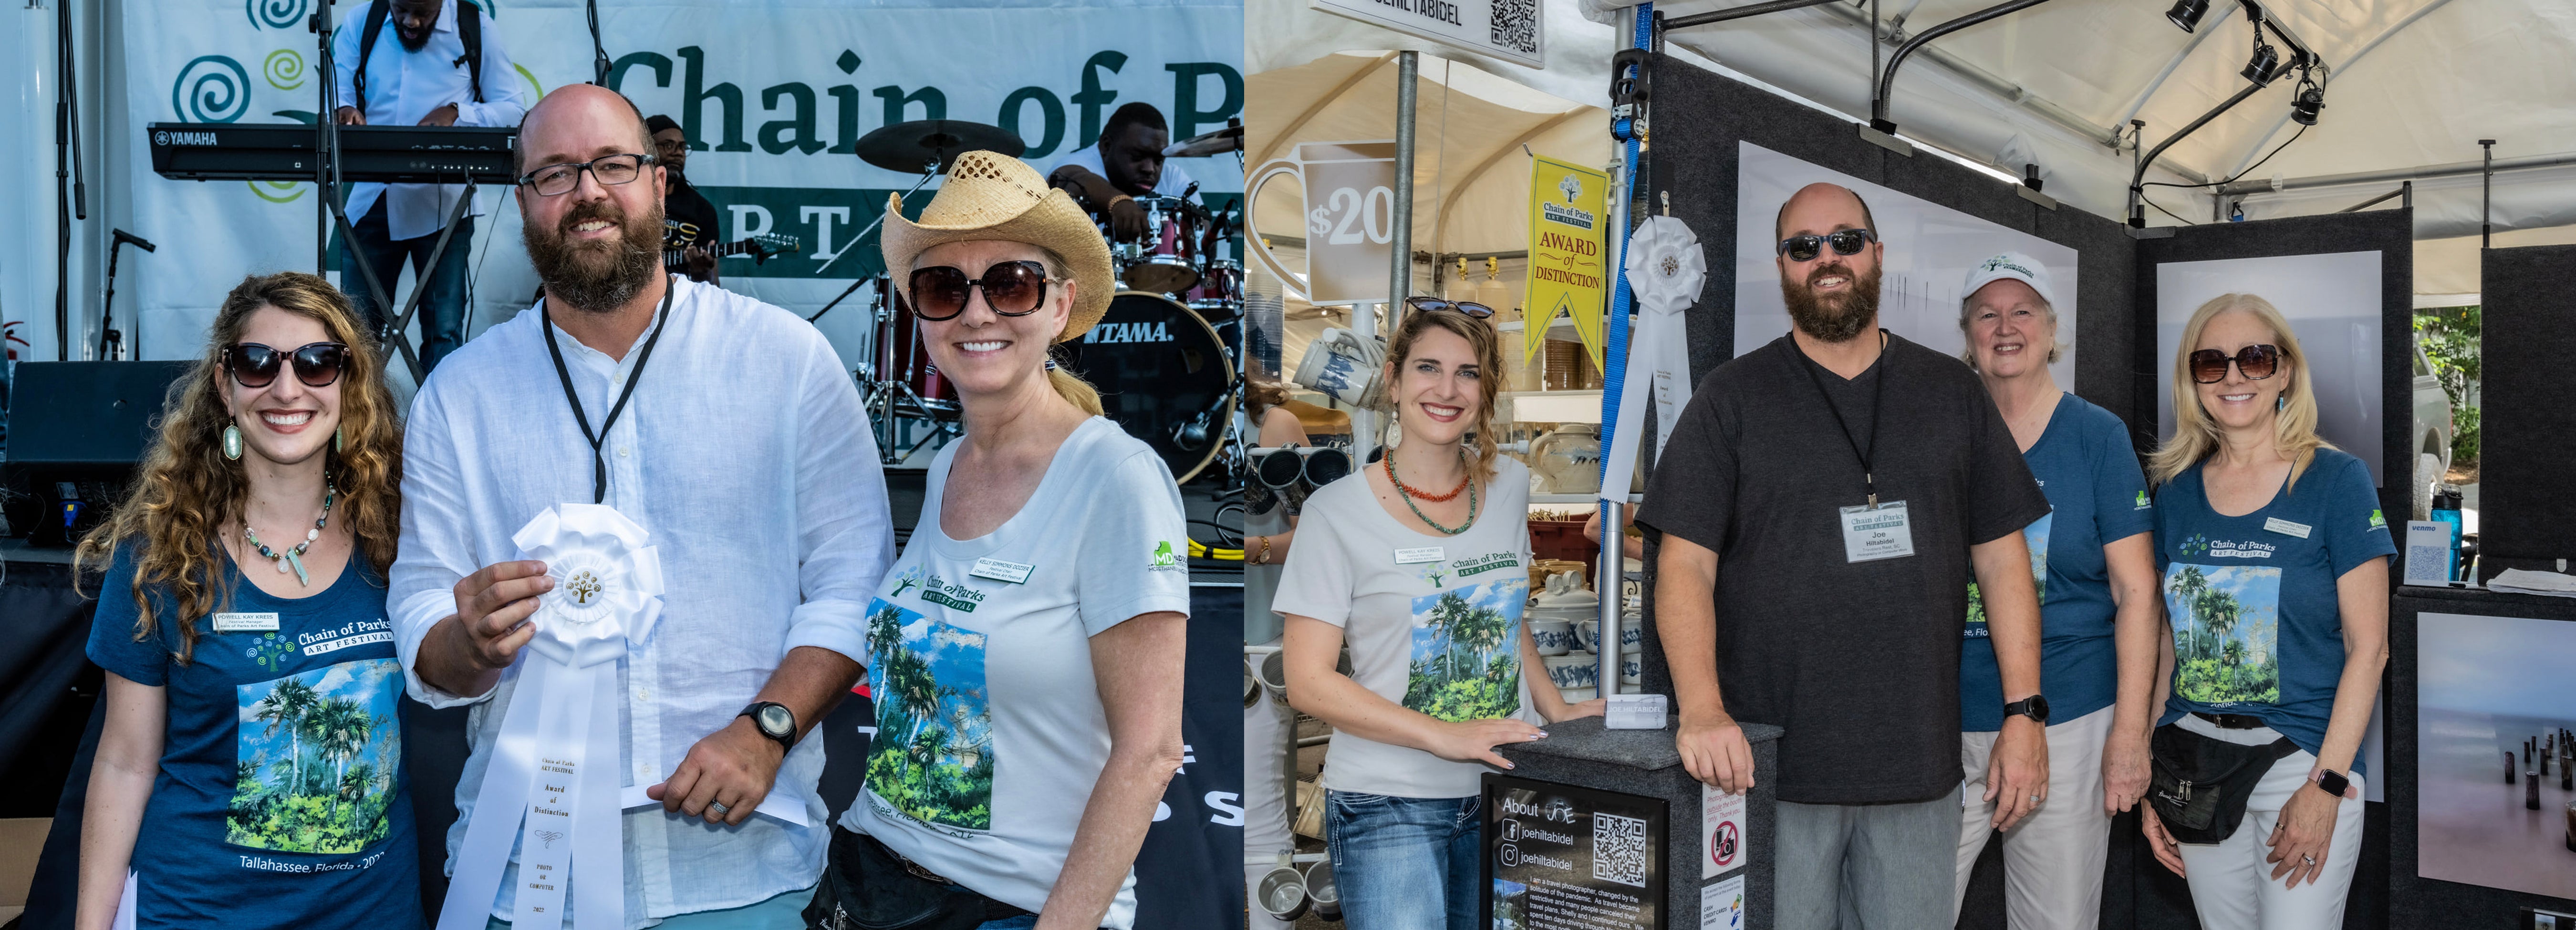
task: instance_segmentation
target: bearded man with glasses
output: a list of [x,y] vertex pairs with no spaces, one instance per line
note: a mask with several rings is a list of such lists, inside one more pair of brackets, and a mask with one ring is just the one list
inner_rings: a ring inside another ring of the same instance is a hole
[[1693,777],[1730,794],[1755,788],[1753,754],[1742,723],[1778,725],[1776,926],[1787,929],[1914,927],[1949,908],[1960,825],[1959,647],[1972,583],[1980,587],[2008,704],[1987,782],[2003,829],[2046,800],[2045,700],[2039,696],[2039,612],[2022,527],[2050,512],[2011,435],[1975,374],[1961,361],[1879,329],[1877,311],[1883,249],[1865,202],[1851,190],[1821,182],[1799,190],[1780,210],[1775,237],[1781,286],[1795,330],[1712,370],[1690,400],[1649,484],[1637,523],[1661,537],[1654,614],[1682,714],[1676,747]]
[[495,757],[540,598],[557,588],[546,564],[520,559],[512,534],[558,503],[606,503],[649,533],[665,575],[660,618],[619,663],[617,779],[659,802],[617,815],[624,876],[622,926],[793,928],[822,867],[829,832],[815,784],[825,762],[822,740],[802,741],[856,681],[865,647],[864,606],[893,555],[890,515],[877,452],[855,387],[824,337],[789,311],[662,271],[663,201],[668,185],[641,116],[623,96],[589,84],[554,90],[529,112],[516,143],[524,243],[544,286],[538,303],[457,352],[416,397],[406,449],[402,549],[389,577],[396,638],[411,695],[436,707],[478,704],[448,847],[453,884],[445,908],[502,927],[517,913],[516,878],[469,888],[461,847],[476,816],[516,821],[521,809],[478,810]]

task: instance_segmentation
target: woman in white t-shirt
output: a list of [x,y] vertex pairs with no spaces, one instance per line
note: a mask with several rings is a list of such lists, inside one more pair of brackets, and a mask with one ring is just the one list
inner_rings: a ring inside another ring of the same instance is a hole
[[908,930],[1127,929],[1135,924],[1133,862],[1169,779],[1182,761],[1180,724],[1188,589],[1185,519],[1170,471],[1153,451],[1104,418],[1097,392],[1049,360],[1049,345],[1078,338],[1100,320],[1114,291],[1106,245],[1076,207],[1022,162],[987,152],[962,154],[917,224],[890,205],[883,249],[932,359],[959,391],[965,432],[932,461],[920,523],[869,606],[868,680],[878,713],[862,793],[841,819],[808,922]]
[[[1503,373],[1498,339],[1487,320],[1451,304],[1418,300],[1394,333],[1383,378],[1404,442],[1358,476],[1319,489],[1308,499],[1273,608],[1286,619],[1285,652],[1290,703],[1334,727],[1322,783],[1327,790],[1326,830],[1343,914],[1353,930],[1468,930],[1478,920],[1479,777],[1493,767],[1511,767],[1493,748],[1545,737],[1529,720],[1554,721],[1601,713],[1601,700],[1567,705],[1543,671],[1536,645],[1520,623],[1528,590],[1527,471],[1520,463],[1498,457],[1491,420]],[[1348,642],[1353,674],[1335,671],[1344,642]]]

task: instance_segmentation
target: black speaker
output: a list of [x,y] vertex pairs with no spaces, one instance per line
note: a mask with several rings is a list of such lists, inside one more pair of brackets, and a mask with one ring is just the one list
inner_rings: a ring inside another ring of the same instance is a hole
[[192,368],[189,361],[119,361],[115,362],[23,362],[16,366],[9,397],[6,459],[0,461],[0,478],[6,481],[10,532],[29,536],[34,545],[66,546],[97,525],[123,496],[134,469],[155,437],[170,386]]

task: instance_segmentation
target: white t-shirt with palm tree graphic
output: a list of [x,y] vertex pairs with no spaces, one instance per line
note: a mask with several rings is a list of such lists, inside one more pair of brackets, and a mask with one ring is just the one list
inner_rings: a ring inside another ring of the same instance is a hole
[[[1347,478],[1315,491],[1305,506],[1296,539],[1272,605],[1277,613],[1309,617],[1344,628],[1356,682],[1376,695],[1436,718],[1451,721],[1510,717],[1530,720],[1520,644],[1531,554],[1527,522],[1529,477],[1524,465],[1503,457],[1467,532],[1437,537],[1407,527],[1381,508],[1364,476]],[[1476,795],[1484,763],[1447,761],[1420,749],[1382,743],[1337,730],[1332,736],[1322,784],[1335,791],[1414,798],[1452,798]]]
[[[1095,416],[1064,441],[1029,501],[1001,527],[975,540],[952,540],[938,525],[946,477],[959,445],[950,445],[931,464],[921,522],[869,605],[866,674],[877,712],[862,794],[840,819],[841,827],[868,834],[932,871],[996,900],[1037,912],[1065,863],[1082,813],[1112,748],[1087,641],[1138,614],[1189,611],[1185,516],[1174,481],[1156,452]],[[1102,925],[1123,930],[1132,924],[1135,905],[1132,871]]]

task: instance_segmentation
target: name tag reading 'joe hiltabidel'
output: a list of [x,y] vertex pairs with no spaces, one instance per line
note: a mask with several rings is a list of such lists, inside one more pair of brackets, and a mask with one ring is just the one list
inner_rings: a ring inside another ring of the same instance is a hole
[[1401,565],[1408,564],[1435,563],[1445,560],[1445,548],[1438,546],[1413,548],[1402,548],[1394,550],[1394,563]]
[[1839,508],[1848,562],[1863,562],[1913,555],[1907,506],[1902,500],[1869,505],[1857,505]]

